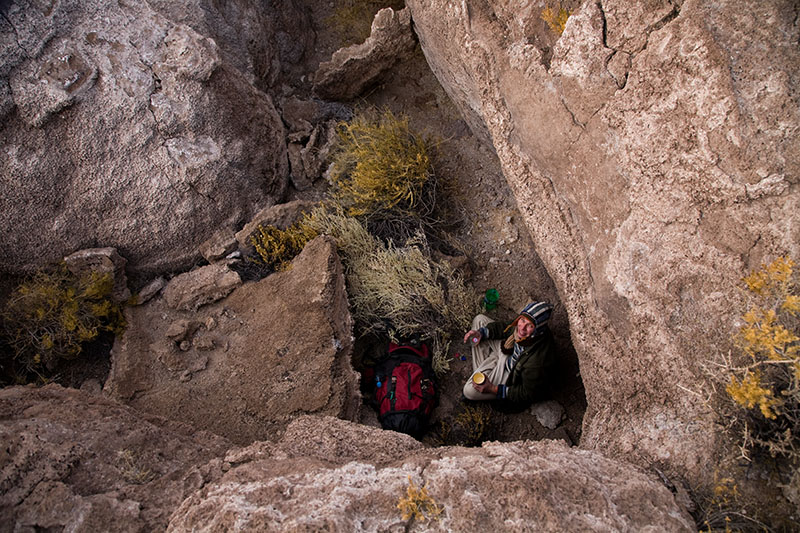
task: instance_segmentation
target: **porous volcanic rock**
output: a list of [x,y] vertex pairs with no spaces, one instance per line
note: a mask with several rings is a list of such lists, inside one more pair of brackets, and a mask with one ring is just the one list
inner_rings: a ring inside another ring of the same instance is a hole
[[223,300],[203,306],[195,312],[170,309],[163,296],[126,311],[128,327],[112,348],[112,368],[104,389],[114,397],[143,411],[160,415],[217,433],[239,444],[275,439],[293,417],[306,413],[315,413],[355,420],[360,409],[359,376],[351,367],[352,329],[342,270],[333,241],[325,237],[317,237],[292,262],[289,270],[271,275],[258,282],[243,284]]
[[41,388],[13,387],[0,390],[0,435],[4,449],[0,457],[0,531],[62,530],[67,531],[163,531],[172,512],[183,500],[207,482],[221,476],[221,459],[231,443],[216,435],[155,416],[144,415],[109,399],[56,385],[49,385]]
[[588,402],[581,444],[644,464],[659,462],[699,485],[709,481],[707,468],[722,441],[709,406],[702,365],[730,349],[730,338],[746,308],[736,286],[748,271],[783,254],[800,257],[800,134],[800,52],[796,2],[771,0],[750,9],[735,1],[585,1],[569,18],[562,36],[549,33],[541,19],[541,7],[505,1],[408,0],[421,46],[431,68],[476,133],[493,145],[536,247],[567,308]]
[[346,47],[335,52],[330,61],[321,64],[314,77],[314,92],[320,97],[333,100],[350,100],[357,96],[383,73],[412,51],[416,43],[411,26],[411,13],[407,8],[396,12],[391,8],[385,8],[377,12],[373,21],[369,38],[363,43]]
[[[0,268],[17,272],[57,260],[75,250],[99,245],[116,247],[134,272],[156,272],[190,266],[199,245],[223,225],[238,225],[259,208],[281,199],[289,183],[284,127],[269,95],[253,85],[266,67],[277,68],[278,56],[264,17],[245,17],[245,27],[226,21],[213,2],[197,1],[190,4],[172,1],[119,3],[65,1],[57,2],[16,1],[7,6],[0,21],[0,124],[0,143],[4,155],[0,160],[0,219],[7,232],[0,245]],[[244,0],[219,8],[245,15],[255,9]]]
[[[171,518],[168,532],[194,531],[200,528],[210,531],[387,531],[475,531],[479,523],[492,524],[493,531],[696,531],[692,518],[678,507],[670,490],[639,469],[602,456],[597,452],[572,448],[558,441],[489,443],[480,448],[417,448],[409,436],[320,417],[306,417],[293,423],[279,443],[257,443],[243,450],[231,451],[224,460],[233,466],[220,480],[213,481],[185,500]],[[403,520],[398,501],[405,496],[410,481],[419,487],[424,486],[442,511],[436,519]],[[394,454],[386,444],[396,443]]]

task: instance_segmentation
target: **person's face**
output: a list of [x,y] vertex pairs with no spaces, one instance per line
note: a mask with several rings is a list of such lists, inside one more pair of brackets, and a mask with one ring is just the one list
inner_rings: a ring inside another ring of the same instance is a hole
[[529,337],[532,335],[535,329],[535,324],[525,317],[523,316],[519,318],[516,326],[517,338],[521,339]]

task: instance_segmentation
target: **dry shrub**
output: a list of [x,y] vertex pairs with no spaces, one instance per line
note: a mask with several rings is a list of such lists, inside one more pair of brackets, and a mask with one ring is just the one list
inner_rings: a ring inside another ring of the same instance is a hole
[[541,17],[552,31],[560,36],[563,32],[567,21],[571,13],[560,6],[558,8],[546,6],[541,13]]
[[400,498],[398,503],[397,508],[401,510],[403,520],[417,520],[424,521],[428,519],[438,520],[443,510],[430,495],[427,490],[427,486],[417,487],[409,475],[408,480],[409,484],[406,491],[406,496]]
[[302,220],[283,230],[271,225],[265,226],[259,226],[255,234],[250,237],[250,242],[254,247],[258,257],[257,261],[270,269],[279,270],[285,269],[291,260],[302,251],[306,243],[313,239],[318,234],[307,224]]
[[794,262],[790,258],[782,257],[743,278],[744,285],[751,302],[751,308],[742,316],[744,323],[735,336],[735,342],[740,351],[738,355],[729,357],[724,361],[722,370],[728,381],[725,390],[737,409],[736,427],[743,436],[742,449],[745,456],[753,449],[766,450],[773,456],[782,456],[795,461],[800,460],[800,336],[800,276]]
[[333,187],[332,198],[351,216],[385,218],[390,212],[394,218],[412,216],[419,212],[424,198],[425,186],[433,174],[428,141],[410,129],[407,116],[397,117],[388,110],[381,113],[367,111],[357,114],[351,122],[340,123],[337,130],[339,144],[332,160],[331,177]]
[[17,287],[10,296],[2,313],[3,337],[10,351],[3,365],[5,373],[23,381],[31,374],[44,378],[42,372],[54,370],[60,360],[78,358],[87,342],[95,340],[101,332],[121,333],[125,325],[121,307],[111,299],[113,280],[111,274],[91,273],[80,277],[73,274],[63,264],[53,272],[40,271]]
[[118,467],[123,478],[131,484],[145,484],[151,481],[157,477],[154,472],[142,465],[142,460],[140,456],[128,448],[117,451],[117,457],[120,463]]
[[770,531],[766,524],[744,512],[744,507],[739,488],[735,480],[729,477],[721,477],[715,472],[715,480],[711,498],[701,510],[701,517],[697,522],[701,533],[725,532],[729,533],[734,532],[761,532]]
[[386,244],[370,234],[361,222],[352,217],[318,208],[306,220],[316,231],[330,235],[336,240],[345,268],[352,313],[360,334],[385,334],[397,341],[417,335],[422,340],[432,340],[434,370],[440,375],[450,367],[447,352],[452,331],[462,331],[468,327],[473,317],[478,311],[478,298],[460,275],[448,263],[434,261],[430,256],[426,238],[420,233],[399,247],[390,242]]
[[436,434],[432,439],[432,443],[437,446],[464,446],[468,447],[479,446],[487,439],[491,417],[491,408],[485,404],[479,405],[462,405],[458,413],[452,418],[440,421],[440,425]]

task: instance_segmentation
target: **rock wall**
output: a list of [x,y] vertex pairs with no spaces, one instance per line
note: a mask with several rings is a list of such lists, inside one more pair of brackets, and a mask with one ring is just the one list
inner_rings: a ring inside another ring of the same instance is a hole
[[104,389],[108,394],[140,410],[176,420],[219,434],[239,444],[277,438],[292,418],[308,412],[356,420],[361,406],[358,375],[352,368],[352,329],[342,269],[332,240],[320,236],[309,243],[287,271],[273,274],[260,281],[242,285],[238,275],[219,262],[173,278],[159,297],[142,306],[126,309],[127,329],[112,348],[112,368]]
[[0,461],[0,531],[64,530],[85,532],[114,530],[127,532],[164,530],[173,511],[190,494],[207,482],[221,475],[221,456],[233,445],[221,437],[155,416],[145,416],[106,398],[50,384],[44,388],[11,387],[0,390],[0,437],[4,443]]
[[38,2],[19,0],[4,7],[0,25],[0,219],[8,230],[0,243],[0,269],[17,273],[58,259],[79,248],[114,245],[129,262],[130,271],[154,272],[190,266],[199,245],[221,226],[243,223],[259,208],[282,199],[289,179],[284,127],[269,95],[259,89],[277,81],[282,56],[274,21],[250,0],[219,3],[196,0],[189,9],[184,3],[167,0],[133,3],[81,2],[76,1]]
[[[96,395],[52,385],[38,389],[17,386],[0,391],[0,433],[5,443],[0,465],[0,531],[64,530],[82,532],[105,530],[124,531],[285,531],[289,530],[384,531],[472,531],[477,521],[489,521],[497,531],[590,531],[627,530],[692,531],[694,525],[667,488],[631,466],[556,442],[495,443],[472,449],[447,448],[427,449],[412,438],[329,417],[300,416],[273,442],[257,442],[245,448],[232,447],[225,439],[155,416],[145,415]],[[442,510],[438,520],[403,520],[397,502],[405,496],[409,480],[426,488]]]
[[751,8],[734,1],[586,1],[572,14],[560,39],[548,32],[540,17],[543,4],[533,2],[409,0],[414,25],[430,67],[477,133],[494,146],[536,246],[567,307],[588,401],[581,444],[645,464],[662,463],[696,483],[707,478],[706,464],[713,463],[719,433],[707,405],[701,364],[726,351],[744,306],[736,286],[747,271],[782,254],[800,257],[800,226],[798,220],[800,168],[798,11],[794,1],[772,0]]
[[[277,445],[254,444],[250,448],[229,453],[225,460],[233,467],[220,479],[207,485],[185,500],[174,513],[167,531],[193,531],[201,526],[217,532],[236,528],[242,531],[474,531],[478,523],[490,524],[494,531],[639,531],[651,529],[662,531],[693,531],[694,525],[690,517],[676,505],[672,493],[631,466],[607,459],[595,452],[578,450],[556,441],[485,444],[482,448],[420,449],[412,438],[337,420],[309,417],[295,421]],[[441,511],[437,516],[404,520],[397,503],[405,497],[410,482],[426,489]],[[314,454],[296,453],[295,447],[310,448],[313,444]],[[390,434],[394,445],[386,446]]]

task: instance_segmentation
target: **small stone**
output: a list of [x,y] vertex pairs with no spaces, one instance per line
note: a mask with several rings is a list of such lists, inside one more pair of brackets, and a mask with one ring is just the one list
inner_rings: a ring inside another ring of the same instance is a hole
[[540,424],[545,427],[552,430],[557,428],[564,416],[564,409],[561,404],[553,400],[549,400],[547,401],[534,404],[530,409],[531,413],[536,417]]
[[213,317],[208,317],[205,322],[205,326],[207,330],[211,331],[212,330],[217,326],[217,322],[215,318]]
[[164,299],[169,307],[179,310],[195,310],[201,306],[222,299],[242,283],[238,273],[232,271],[224,264],[212,264],[177,276],[168,283],[164,291]]
[[165,334],[167,337],[177,341],[185,339],[188,333],[190,325],[189,321],[184,319],[180,319],[172,323],[168,328]]
[[139,292],[136,299],[136,305],[144,304],[155,296],[163,289],[167,282],[164,277],[158,277],[150,282],[142,289]]
[[191,343],[188,341],[183,340],[179,345],[180,350],[183,351],[188,351],[191,347]]
[[209,336],[199,336],[193,340],[193,344],[196,349],[202,351],[212,350],[215,348],[215,344],[214,339]]
[[214,233],[213,235],[199,246],[199,250],[201,254],[207,261],[212,262],[222,258],[236,249],[238,243],[232,230],[228,228],[223,228]]

